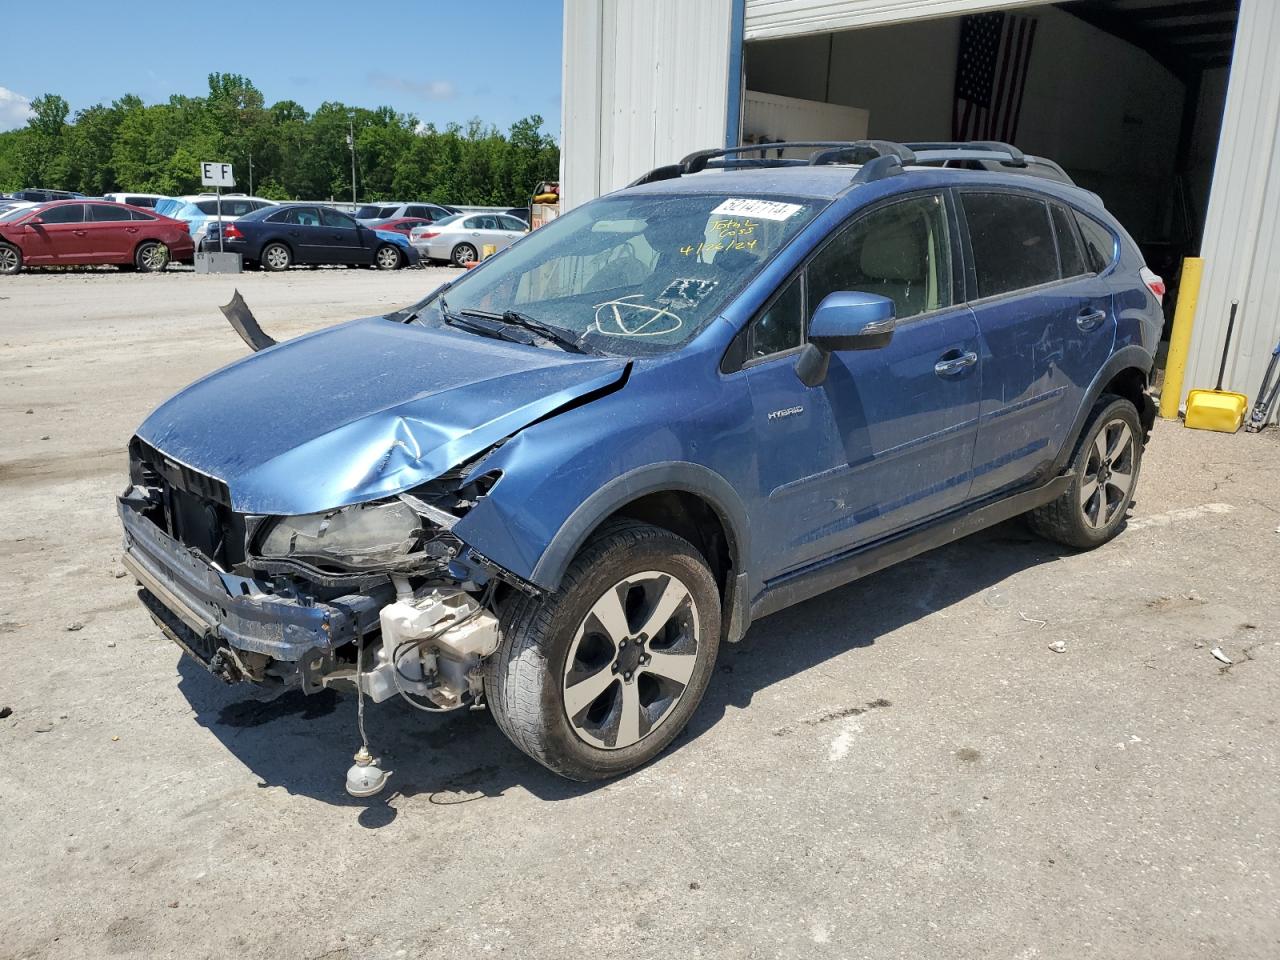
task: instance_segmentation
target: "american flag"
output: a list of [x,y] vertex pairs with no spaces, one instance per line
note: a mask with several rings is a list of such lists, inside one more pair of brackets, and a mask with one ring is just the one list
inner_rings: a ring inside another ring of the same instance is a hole
[[956,77],[952,135],[954,140],[995,140],[1011,142],[1015,139],[1037,23],[1036,18],[997,12],[964,16],[961,25]]

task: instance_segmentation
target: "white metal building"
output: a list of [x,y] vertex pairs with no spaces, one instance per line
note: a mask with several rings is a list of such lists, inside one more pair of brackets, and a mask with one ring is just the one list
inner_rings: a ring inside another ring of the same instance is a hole
[[1055,158],[1082,185],[1098,192],[1144,248],[1152,266],[1173,281],[1182,256],[1199,252],[1206,263],[1184,388],[1214,385],[1231,301],[1241,302],[1224,386],[1253,397],[1280,332],[1280,41],[1280,0],[822,0],[565,0],[562,189],[566,208],[621,186],[648,170],[700,148],[776,138],[951,140],[958,113],[955,97],[963,15],[1003,11],[1011,22],[1035,21],[1020,84],[1009,96],[1019,107],[1002,129],[1023,151]]

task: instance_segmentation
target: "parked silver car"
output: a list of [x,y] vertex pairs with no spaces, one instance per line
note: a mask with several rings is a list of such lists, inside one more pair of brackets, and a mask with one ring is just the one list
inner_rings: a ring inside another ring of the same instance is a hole
[[478,213],[474,214],[460,214],[438,221],[429,226],[415,228],[410,235],[410,240],[423,260],[447,260],[458,266],[465,266],[479,259],[486,246],[492,246],[495,252],[504,249],[529,231],[528,225],[515,217],[503,214]]

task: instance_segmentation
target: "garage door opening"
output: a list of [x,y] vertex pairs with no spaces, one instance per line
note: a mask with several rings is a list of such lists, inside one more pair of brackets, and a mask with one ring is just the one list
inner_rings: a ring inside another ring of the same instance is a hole
[[1174,316],[1181,259],[1199,253],[1222,120],[1238,13],[1238,0],[1081,0],[1005,8],[999,11],[746,43],[744,54],[746,92],[742,124],[743,142],[867,137],[901,141],[994,139],[1057,161],[1078,184],[1097,193],[1141,246],[1149,265],[1167,280],[1166,318]]

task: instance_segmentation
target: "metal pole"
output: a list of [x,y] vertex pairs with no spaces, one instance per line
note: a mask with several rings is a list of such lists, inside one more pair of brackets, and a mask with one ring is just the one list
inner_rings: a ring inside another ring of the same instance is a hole
[[216,185],[217,201],[217,213],[219,225],[219,251],[220,255],[225,252],[223,244],[224,238],[224,225],[222,220],[221,203],[221,187]]
[[251,151],[249,154],[249,193],[251,197],[253,194],[253,157]]
[[352,200],[353,208],[357,206],[356,179],[356,156],[355,151],[353,121],[349,119],[349,136],[348,140],[351,153],[352,179]]

